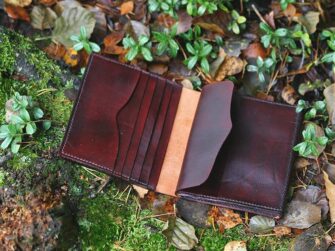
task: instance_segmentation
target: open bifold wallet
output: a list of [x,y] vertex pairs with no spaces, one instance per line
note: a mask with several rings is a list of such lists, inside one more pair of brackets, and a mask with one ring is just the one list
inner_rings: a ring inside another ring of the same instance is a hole
[[292,147],[297,143],[301,121],[300,115],[295,112],[295,107],[256,99],[239,95],[233,91],[233,82],[227,81],[205,86],[201,93],[185,88],[178,84],[141,70],[97,55],[92,55],[87,68],[60,152],[62,157],[160,193],[181,197],[186,199],[274,217],[282,215],[293,159]]

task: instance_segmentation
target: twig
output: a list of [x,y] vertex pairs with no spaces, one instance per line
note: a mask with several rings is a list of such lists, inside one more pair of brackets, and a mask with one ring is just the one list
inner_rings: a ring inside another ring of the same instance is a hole
[[108,178],[104,180],[102,184],[100,186],[97,192],[98,193],[100,193],[107,185],[111,180],[111,177],[108,177]]
[[253,3],[252,5],[251,5],[256,14],[262,22],[263,22],[270,26],[268,23],[263,17],[260,13],[257,8]]
[[171,213],[167,213],[155,215],[146,216],[139,219],[139,221],[141,221],[145,219],[155,218],[163,216],[174,215],[175,215],[175,212]]

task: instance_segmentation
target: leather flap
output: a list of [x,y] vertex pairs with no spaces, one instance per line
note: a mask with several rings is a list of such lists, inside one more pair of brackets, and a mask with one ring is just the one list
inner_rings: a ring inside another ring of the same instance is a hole
[[231,81],[223,81],[225,82],[205,86],[202,91],[199,103],[193,125],[185,156],[181,174],[179,180],[177,191],[201,185],[207,180],[211,172],[219,152],[230,132],[232,127],[231,116],[230,117],[232,95],[234,86]]

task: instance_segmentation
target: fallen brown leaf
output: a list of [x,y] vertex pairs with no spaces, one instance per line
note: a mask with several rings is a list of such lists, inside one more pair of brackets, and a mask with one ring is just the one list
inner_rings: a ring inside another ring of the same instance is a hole
[[63,57],[64,62],[71,67],[76,67],[74,66],[78,65],[79,61],[79,57],[78,52],[73,49],[74,48],[69,48],[68,50],[67,48],[65,55]]
[[334,223],[335,221],[335,185],[333,181],[334,181],[335,177],[333,177],[335,172],[335,165],[328,164],[327,170],[325,170],[323,171],[325,183],[326,190],[326,194],[329,201],[330,214],[331,222]]
[[260,57],[262,58],[266,58],[268,54],[266,50],[264,48],[261,43],[257,42],[253,43],[251,43],[246,49],[242,51],[243,56],[246,58],[256,58]]
[[285,102],[291,105],[294,105],[296,102],[298,98],[298,97],[295,90],[292,86],[288,85],[285,87],[284,87],[281,93],[281,96]]
[[243,71],[245,64],[243,60],[237,57],[226,57],[222,64],[221,65],[218,69],[216,73],[214,78],[216,81],[220,81],[224,80],[227,76],[230,76],[235,75]]
[[15,6],[24,7],[29,6],[32,2],[32,0],[5,0],[3,1],[7,4],[10,4]]
[[17,19],[25,21],[30,22],[30,17],[26,9],[22,7],[18,6],[15,6],[10,4],[6,4],[5,6],[5,10],[9,17],[13,19]]
[[48,54],[48,56],[56,60],[61,60],[64,56],[66,52],[66,50],[64,46],[60,44],[52,43],[45,48],[44,47],[44,51]]
[[220,217],[219,215],[216,222],[220,227],[220,225],[224,227],[224,229],[229,229],[234,227],[238,225],[243,223],[243,222],[239,214],[234,212],[233,210],[222,208],[224,209],[220,209]]
[[297,11],[295,6],[291,4],[288,4],[287,8],[283,11],[284,16],[286,16],[290,22],[291,20],[292,22],[293,17],[296,15]]
[[146,189],[136,185],[132,185],[132,186],[139,196],[139,197],[143,199],[148,192],[148,189]]
[[276,236],[279,237],[286,236],[291,234],[291,228],[283,226],[275,226],[273,230]]
[[39,0],[39,3],[46,6],[51,6],[57,3],[57,0]]
[[121,32],[114,31],[108,35],[104,38],[104,53],[116,55],[124,54],[126,52],[124,48],[121,46],[116,45],[122,40],[124,36],[124,32],[121,31]]
[[148,69],[151,72],[155,73],[159,75],[162,75],[168,71],[168,66],[166,64],[158,63],[152,63],[154,64],[149,64]]
[[130,13],[133,12],[134,8],[134,2],[132,1],[128,1],[123,3],[122,3],[120,7],[120,11],[121,15],[125,15]]
[[169,15],[164,13],[160,13],[157,18],[157,21],[158,25],[163,27],[170,28],[176,23],[176,20],[172,17]]
[[228,242],[224,248],[224,251],[247,251],[246,242],[244,241],[231,241],[229,242]]

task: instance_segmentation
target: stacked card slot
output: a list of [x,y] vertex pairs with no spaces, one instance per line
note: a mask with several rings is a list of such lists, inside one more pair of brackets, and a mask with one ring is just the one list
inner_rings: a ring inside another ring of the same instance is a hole
[[140,182],[143,184],[147,184],[149,180],[150,173],[152,169],[154,158],[161,135],[164,124],[164,120],[165,121],[172,90],[171,86],[165,83],[165,88],[158,115],[157,119],[155,122],[154,128],[151,136],[149,145],[145,158],[141,172],[140,178]]
[[146,74],[141,73],[141,75],[136,87],[130,99],[126,105],[119,113],[117,117],[117,121],[119,130],[119,143],[118,154],[114,168],[113,175],[120,177],[125,163],[126,157],[131,141],[133,135],[135,130],[135,126],[140,110],[140,105],[144,97],[147,84],[149,78],[150,77]]
[[158,78],[156,83],[155,90],[148,114],[143,132],[141,136],[141,139],[139,147],[130,179],[135,182],[140,183],[139,179],[142,171],[142,169],[147,152],[155,125],[160,109],[165,87],[166,87],[165,80]]
[[123,169],[121,174],[122,178],[126,180],[130,180],[136,158],[140,145],[141,141],[141,137],[143,133],[146,122],[150,107],[151,107],[152,100],[154,96],[157,78],[153,77],[150,77],[146,86],[143,99],[140,105],[139,103],[138,105],[140,108],[135,125],[135,129],[131,138],[131,141],[127,152]]
[[167,149],[175,118],[181,94],[181,87],[174,83],[169,83],[169,87],[172,89],[168,107],[163,125],[162,133],[161,134],[155,155],[154,156],[154,160],[152,164],[152,169],[149,176],[148,184],[147,188],[154,190],[156,187],[159,177],[163,163],[165,154]]

